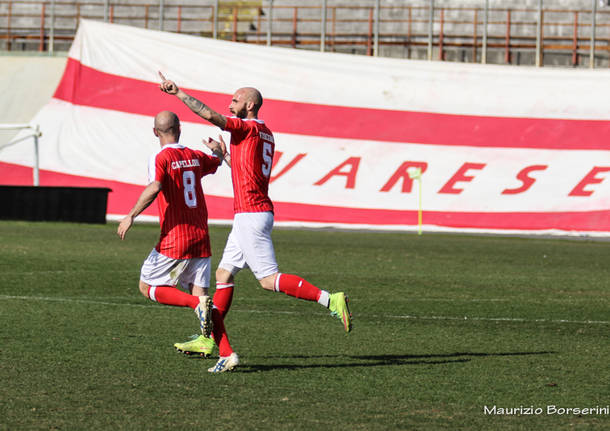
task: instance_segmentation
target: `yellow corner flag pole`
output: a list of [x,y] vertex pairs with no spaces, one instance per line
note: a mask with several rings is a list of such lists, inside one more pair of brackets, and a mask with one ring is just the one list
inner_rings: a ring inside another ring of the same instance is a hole
[[421,179],[422,172],[421,168],[417,167],[413,167],[408,169],[408,174],[410,178],[418,182],[418,234],[422,236],[423,209],[422,208],[422,177]]

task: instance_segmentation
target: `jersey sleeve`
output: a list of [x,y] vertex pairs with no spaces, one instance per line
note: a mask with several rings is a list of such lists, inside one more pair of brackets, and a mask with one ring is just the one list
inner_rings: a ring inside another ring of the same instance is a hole
[[156,173],[156,157],[159,153],[154,153],[156,154],[152,154],[149,158],[148,165],[148,182],[151,183],[151,182],[155,181]]
[[167,175],[167,170],[165,169],[168,162],[166,158],[162,155],[165,153],[160,152],[155,156],[154,161],[154,176],[150,178],[150,182],[156,181],[163,182],[164,177]]
[[224,130],[229,132],[233,135],[236,135],[239,139],[232,141],[234,142],[238,142],[244,137],[248,134],[252,127],[251,122],[245,121],[239,118],[235,117],[227,117],[226,120],[227,120],[225,125]]
[[202,172],[202,176],[215,173],[222,162],[222,160],[215,156],[208,155],[204,153],[200,153],[199,156]]

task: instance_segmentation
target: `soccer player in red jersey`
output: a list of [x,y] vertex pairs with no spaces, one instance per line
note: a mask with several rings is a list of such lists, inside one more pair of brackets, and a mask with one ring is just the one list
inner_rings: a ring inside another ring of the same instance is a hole
[[[210,354],[214,345],[210,338],[212,301],[208,295],[208,291],[211,274],[211,253],[207,222],[208,216],[201,180],[203,176],[216,172],[226,152],[219,148],[214,157],[178,144],[181,131],[179,119],[173,112],[163,111],[155,116],[153,132],[159,139],[161,149],[149,159],[149,184],[144,190],[127,216],[121,220],[116,233],[124,239],[135,218],[157,198],[161,230],[159,242],[142,265],[139,287],[140,291],[145,297],[162,304],[193,308],[199,320],[202,335],[211,342],[204,354]],[[175,288],[178,282],[185,288],[189,288],[190,294]]]
[[[268,195],[268,189],[275,145],[273,133],[257,115],[264,101],[259,91],[250,87],[240,88],[234,93],[228,110],[234,115],[230,118],[220,114],[178,88],[176,84],[160,74],[162,80],[160,88],[163,92],[176,96],[199,116],[222,129],[231,133],[230,160],[234,198],[234,217],[233,226],[216,272],[216,287],[212,314],[214,339],[219,348],[219,362],[208,371],[216,373],[233,369],[239,362],[238,356],[231,348],[224,325],[224,319],[231,304],[234,286],[234,275],[242,269],[250,268],[263,288],[270,291],[282,292],[290,296],[310,301],[315,301],[330,309],[332,314],[340,319],[346,332],[352,330],[347,296],[342,292],[332,294],[313,285],[297,275],[280,273],[276,261],[271,235],[274,220],[273,205]],[[216,153],[221,153],[224,143],[221,136],[218,141],[210,139],[207,146]],[[184,343],[182,350],[188,351],[188,343]]]

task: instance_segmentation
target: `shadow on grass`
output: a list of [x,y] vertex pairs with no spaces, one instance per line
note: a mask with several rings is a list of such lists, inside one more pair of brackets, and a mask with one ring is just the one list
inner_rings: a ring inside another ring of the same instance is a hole
[[539,355],[549,355],[558,353],[551,351],[543,351],[539,352],[510,352],[488,353],[460,352],[445,354],[405,355],[300,355],[270,356],[250,357],[249,359],[263,358],[267,360],[274,359],[304,359],[308,360],[317,359],[323,359],[329,361],[324,363],[290,364],[265,364],[245,363],[236,369],[237,372],[258,372],[285,369],[289,370],[294,369],[337,368],[367,367],[415,365],[439,365],[470,362],[473,358],[484,357],[524,356]]

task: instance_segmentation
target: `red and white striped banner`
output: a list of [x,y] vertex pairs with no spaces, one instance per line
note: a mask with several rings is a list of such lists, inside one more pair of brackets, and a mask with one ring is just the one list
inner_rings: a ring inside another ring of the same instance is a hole
[[[403,229],[412,230],[417,226],[418,188],[406,171],[412,167],[422,168],[423,229],[604,235],[610,233],[610,97],[610,71],[598,70],[539,69],[376,58],[240,44],[82,20],[61,81],[53,98],[31,122],[41,126],[40,160],[42,185],[110,186],[108,214],[113,218],[129,211],[146,182],[146,161],[159,146],[152,132],[152,117],[165,108],[177,112],[183,123],[182,144],[202,149],[201,139],[219,135],[219,130],[205,123],[175,98],[158,91],[158,70],[217,111],[227,114],[231,95],[240,86],[256,86],[266,99],[260,114],[275,134],[276,152],[270,192],[276,207],[276,221],[283,224]],[[227,167],[203,180],[211,221],[232,219],[232,191]],[[32,155],[19,145],[0,150],[0,168],[5,184],[28,184],[31,177]],[[156,206],[145,213],[154,217]]]

